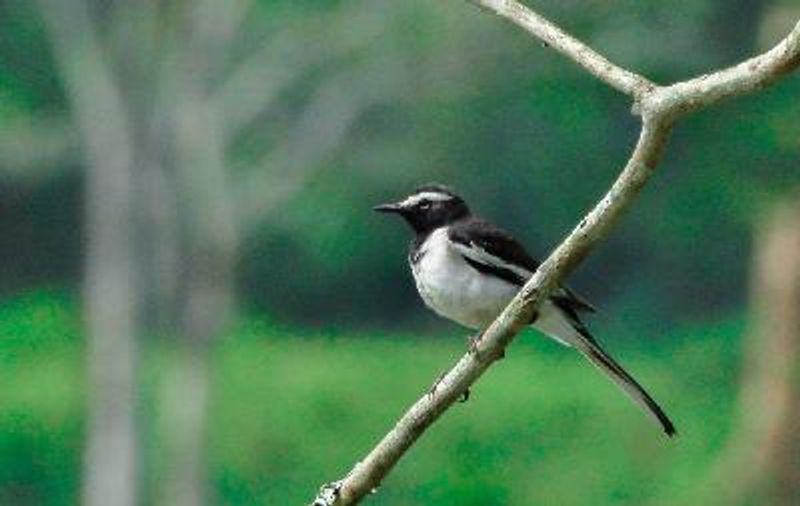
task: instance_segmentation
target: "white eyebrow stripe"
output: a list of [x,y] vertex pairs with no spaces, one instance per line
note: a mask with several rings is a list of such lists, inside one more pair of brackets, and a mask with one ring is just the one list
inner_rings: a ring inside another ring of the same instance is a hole
[[404,207],[412,207],[424,200],[433,201],[445,201],[452,200],[454,197],[448,194],[440,192],[424,191],[410,196],[404,200],[401,204]]

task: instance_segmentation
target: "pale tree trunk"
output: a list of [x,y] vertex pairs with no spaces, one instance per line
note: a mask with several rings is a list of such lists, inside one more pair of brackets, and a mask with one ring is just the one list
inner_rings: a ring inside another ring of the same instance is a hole
[[[217,23],[230,8],[209,0],[180,6],[161,25],[155,24],[157,4],[119,2],[101,16],[82,0],[41,0],[42,10],[50,28],[57,56],[85,148],[87,183],[87,242],[85,307],[87,324],[89,384],[87,436],[82,503],[89,506],[132,506],[140,503],[138,443],[135,415],[137,396],[137,338],[147,330],[174,336],[175,353],[165,372],[159,415],[164,422],[163,447],[158,454],[166,469],[155,493],[161,503],[173,506],[196,506],[206,503],[206,452],[211,342],[220,333],[233,301],[233,269],[237,240],[225,179],[224,150],[217,127],[217,119],[207,95],[212,58],[224,36]],[[156,25],[163,33],[165,55],[147,52]],[[105,27],[103,40],[98,36],[100,22]]]
[[726,504],[751,504],[794,505],[800,503],[800,196],[781,202],[759,226],[756,234],[751,289],[752,324],[744,352],[745,359],[739,405],[739,422],[730,439],[731,443],[720,462],[716,473],[714,486],[719,490]]
[[175,361],[165,379],[161,408],[167,445],[164,454],[167,465],[161,504],[173,506],[195,506],[206,503],[206,476],[207,409],[210,384],[210,353],[212,344],[221,332],[233,306],[234,292],[233,272],[237,241],[228,199],[223,182],[223,168],[211,126],[215,120],[201,103],[192,104],[188,88],[176,115],[176,134],[183,146],[177,153],[184,156],[176,168],[181,206],[181,240],[182,258],[178,292],[180,296]]
[[135,161],[124,103],[107,62],[99,46],[87,5],[81,1],[41,0],[42,10],[52,36],[57,60],[62,72],[68,96],[80,129],[86,161],[86,247],[84,301],[88,355],[88,405],[87,440],[84,461],[83,503],[88,506],[134,506],[138,497],[138,449],[135,418],[138,321],[137,317],[138,297],[136,260],[133,246],[134,224],[133,196]]
[[171,506],[195,506],[216,502],[207,497],[207,472],[208,408],[211,379],[210,354],[213,343],[222,332],[234,302],[234,268],[238,239],[226,178],[224,149],[217,113],[208,98],[208,89],[214,68],[220,61],[212,56],[218,54],[225,38],[217,29],[215,20],[225,16],[230,7],[206,0],[187,5],[178,24],[181,35],[176,44],[176,53],[180,55],[166,86],[175,88],[165,94],[172,99],[170,124],[174,141],[174,171],[179,209],[179,228],[181,259],[178,287],[179,297],[175,362],[164,382],[161,413],[164,420],[167,469],[159,502]]
[[131,245],[131,216],[130,211],[131,167],[122,162],[100,165],[91,165],[86,172],[88,201],[86,207],[88,236],[84,300],[87,328],[89,387],[89,404],[83,490],[83,503],[88,506],[131,506],[137,503],[138,447],[135,414],[137,394],[137,338],[139,329],[136,316],[138,299],[135,284],[134,254]]

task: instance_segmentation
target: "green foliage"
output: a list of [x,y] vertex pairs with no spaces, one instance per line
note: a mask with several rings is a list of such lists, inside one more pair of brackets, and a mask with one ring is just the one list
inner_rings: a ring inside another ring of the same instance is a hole
[[46,293],[37,293],[10,301],[0,307],[0,418],[0,504],[56,506],[74,503],[77,496],[80,457],[82,452],[83,392],[82,383],[82,351],[74,308],[63,300]]
[[[725,440],[732,411],[738,355],[736,342],[743,325],[735,322],[675,331],[670,342],[613,351],[662,403],[679,426],[680,438],[669,442],[647,418],[575,353],[528,333],[512,346],[507,357],[481,381],[466,404],[455,406],[402,461],[371,502],[389,505],[446,504],[474,505],[579,504],[689,504],[703,489],[703,479]],[[403,334],[350,335],[342,332],[305,332],[246,318],[214,349],[210,441],[211,479],[217,505],[304,504],[321,483],[339,477],[380,438],[407,406],[430,386],[431,381],[464,351],[464,335],[423,341]],[[73,307],[61,298],[38,293],[0,305],[0,504],[63,506],[77,501],[83,425],[82,343]],[[151,341],[143,352],[145,396],[141,403],[148,462],[159,469],[161,439],[155,398],[163,375],[172,366],[171,350]],[[156,475],[149,477],[149,487],[158,486]]]

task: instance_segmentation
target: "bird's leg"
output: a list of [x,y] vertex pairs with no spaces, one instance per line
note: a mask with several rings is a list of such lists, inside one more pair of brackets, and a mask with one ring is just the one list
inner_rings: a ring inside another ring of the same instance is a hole
[[[480,358],[479,355],[478,345],[484,334],[485,330],[473,336],[468,336],[468,349],[469,353],[474,354],[476,358]],[[499,360],[505,358],[505,351],[503,348],[500,353],[496,360]]]
[[484,331],[480,331],[480,332],[473,336],[468,336],[467,340],[468,344],[468,352],[478,357],[479,357],[478,345],[483,335]]
[[436,391],[437,388],[445,376],[446,375],[446,371],[441,373],[440,373],[436,380],[434,382],[431,386],[428,392],[428,396],[432,397],[435,395]]
[[[446,375],[446,372],[442,372],[437,378],[432,385],[429,390],[427,394],[428,396],[432,397],[434,396],[439,385]],[[458,403],[464,403],[469,399],[470,395],[470,390],[471,389],[467,388],[458,399]]]

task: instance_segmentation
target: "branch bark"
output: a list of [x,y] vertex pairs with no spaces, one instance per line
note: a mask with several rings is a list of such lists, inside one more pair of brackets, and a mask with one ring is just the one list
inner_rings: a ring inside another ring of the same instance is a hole
[[642,116],[642,129],[637,143],[620,175],[603,198],[579,223],[542,265],[477,342],[437,384],[436,388],[419,399],[400,419],[384,438],[342,479],[322,486],[312,506],[339,506],[356,504],[379,485],[400,459],[436,420],[481,377],[530,319],[551,290],[583,260],[597,243],[606,237],[615,223],[630,206],[661,160],[673,124],[681,117],[712,105],[725,98],[758,90],[776,81],[800,66],[800,23],[773,49],[733,67],[668,86],[657,86],[646,79],[615,64],[515,0],[471,0],[477,4],[521,27],[578,64],[598,79],[630,96],[634,102],[634,111]]

